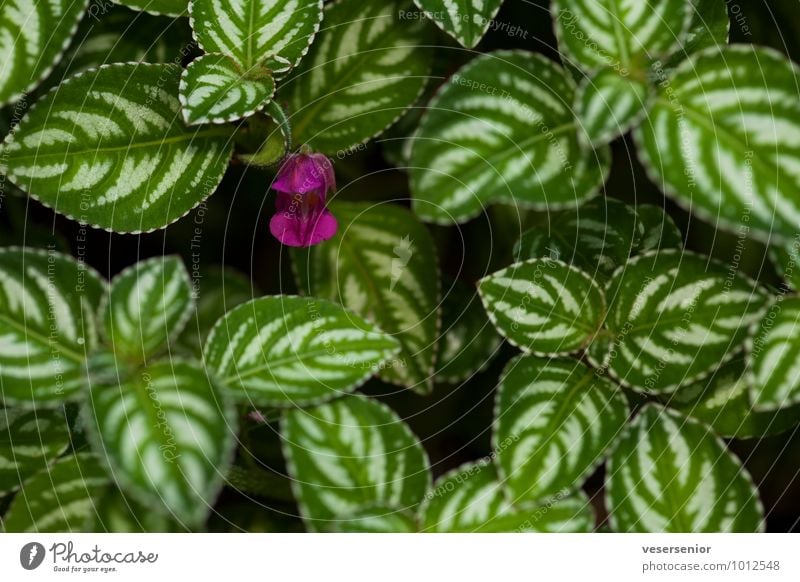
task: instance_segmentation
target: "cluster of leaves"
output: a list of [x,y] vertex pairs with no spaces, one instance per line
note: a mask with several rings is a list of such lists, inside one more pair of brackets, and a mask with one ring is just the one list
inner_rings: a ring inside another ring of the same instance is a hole
[[[631,131],[642,162],[664,193],[702,219],[775,245],[773,254],[790,287],[799,288],[793,239],[800,216],[798,71],[783,55],[755,46],[726,46],[729,23],[724,0],[555,1],[551,8],[564,63],[522,50],[481,53],[448,78],[433,96],[426,92],[434,58],[432,21],[467,49],[477,45],[500,8],[501,0],[337,0],[125,0],[122,5],[187,19],[196,47],[179,33],[144,52],[124,39],[139,16],[113,10],[107,16],[111,40],[79,23],[86,6],[59,1],[22,3],[0,15],[0,29],[27,41],[14,44],[0,80],[0,104],[24,103],[0,149],[1,172],[19,189],[69,218],[118,233],[140,233],[167,227],[215,192],[232,160],[259,167],[279,162],[295,143],[337,157],[394,127],[405,140],[386,156],[407,167],[413,206],[335,201],[340,233],[323,245],[290,254],[301,295],[252,298],[250,283],[228,274],[199,297],[181,259],[167,257],[137,263],[108,282],[81,261],[57,252],[14,247],[0,249],[0,495],[7,495],[4,529],[36,531],[203,528],[223,486],[296,501],[307,529],[321,531],[591,531],[598,520],[580,486],[599,466],[606,466],[605,505],[614,531],[759,531],[764,511],[750,476],[720,438],[759,438],[800,423],[800,377],[795,368],[799,299],[771,289],[711,259],[684,250],[682,233],[660,206],[629,206],[600,193],[610,172],[610,142]],[[494,358],[502,337],[523,353],[508,363],[497,386],[492,455],[434,479],[424,446],[397,413],[356,390],[372,376],[427,396],[436,382],[456,383],[474,376]],[[431,224],[459,225],[499,203],[548,212],[549,224],[525,231],[514,249],[515,262],[478,281],[478,289],[441,277]],[[246,412],[256,408],[258,426],[279,427],[285,478],[252,466]],[[35,90],[36,103],[26,110],[24,94]]]

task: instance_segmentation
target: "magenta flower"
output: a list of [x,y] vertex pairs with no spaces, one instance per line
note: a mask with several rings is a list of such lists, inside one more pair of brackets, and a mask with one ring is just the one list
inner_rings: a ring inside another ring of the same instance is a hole
[[290,155],[282,166],[272,187],[278,191],[276,206],[277,212],[270,221],[270,232],[285,245],[295,247],[309,247],[328,240],[335,235],[338,227],[337,221],[327,208],[327,192],[337,190],[332,162],[322,154],[311,154],[301,153]]

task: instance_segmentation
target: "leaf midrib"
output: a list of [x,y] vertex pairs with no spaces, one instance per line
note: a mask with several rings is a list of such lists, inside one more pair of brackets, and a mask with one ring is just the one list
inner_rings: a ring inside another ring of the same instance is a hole
[[43,335],[27,326],[21,325],[15,320],[9,317],[4,313],[0,313],[0,320],[25,336],[31,337],[38,342],[46,346],[57,345],[60,349],[61,354],[66,356],[76,364],[81,365],[86,361],[86,357],[59,342],[54,342]]

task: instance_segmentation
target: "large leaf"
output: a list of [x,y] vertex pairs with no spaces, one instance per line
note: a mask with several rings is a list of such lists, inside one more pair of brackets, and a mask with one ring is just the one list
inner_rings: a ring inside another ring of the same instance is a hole
[[332,206],[332,211],[339,221],[338,235],[326,243],[308,250],[294,251],[295,269],[302,289],[310,295],[331,299],[374,322],[397,339],[402,348],[399,357],[381,370],[381,378],[425,393],[432,388],[439,324],[439,277],[434,244],[426,228],[408,210],[393,204],[339,203]]
[[179,524],[161,513],[152,511],[149,505],[145,505],[130,497],[125,495],[116,486],[109,486],[95,498],[92,517],[86,526],[85,530],[95,533],[161,533],[186,530],[186,524]]
[[409,511],[399,511],[390,507],[379,505],[360,510],[335,524],[335,531],[350,533],[414,533],[418,531],[415,516]]
[[340,522],[359,521],[357,514],[364,509],[380,505],[400,511],[412,509],[421,501],[430,484],[430,473],[427,456],[421,445],[404,422],[390,409],[374,400],[360,396],[350,396],[321,406],[305,410],[297,409],[287,411],[282,424],[282,434],[289,473],[301,513],[309,529],[322,531],[347,527]]
[[0,69],[0,106],[10,103],[35,87],[51,70],[67,47],[89,0],[4,0],[0,12],[0,54],[2,58]]
[[145,11],[151,14],[170,16],[183,16],[187,14],[189,6],[189,0],[113,0],[114,2],[131,8],[137,10]]
[[[445,32],[454,38],[463,46],[467,48],[474,48],[484,36],[501,6],[503,0],[414,0],[416,5]],[[415,17],[415,12],[409,12],[410,16]]]
[[420,510],[422,530],[426,532],[482,533],[505,532],[589,532],[593,530],[595,519],[588,500],[581,494],[571,497],[558,496],[541,505],[526,504],[517,507],[511,503],[493,465],[487,459],[460,467],[440,477],[428,493]]
[[601,326],[605,313],[605,301],[602,291],[592,278],[580,270],[562,261],[550,259],[532,259],[525,262],[514,264],[481,280],[479,284],[479,292],[490,318],[499,331],[514,345],[527,352],[543,354],[566,354],[578,351],[588,345]]
[[97,273],[71,257],[56,252],[11,248],[0,249],[0,395],[4,403],[17,403],[27,406],[51,406],[75,397],[84,386],[83,369],[87,356],[97,346],[97,333],[94,313],[102,295],[105,284]]
[[579,142],[579,125],[573,112],[574,86],[562,68],[540,55],[521,51],[500,51],[477,57],[449,79],[430,104],[412,145],[410,170],[414,209],[423,219],[440,223],[463,222],[479,214],[487,203],[502,201],[544,210],[571,207],[593,196],[604,181],[608,165],[608,153],[605,149],[592,153],[583,152]]
[[639,414],[615,449],[608,464],[607,498],[612,529],[618,532],[676,532],[697,533],[754,532],[763,529],[761,504],[751,478],[739,462],[705,426],[678,413],[649,404]]
[[174,359],[153,365],[127,378],[122,378],[119,385],[92,384],[86,424],[96,449],[101,452],[119,483],[142,499],[147,504],[190,524],[199,524],[206,518],[224,481],[224,473],[231,458],[235,442],[236,420],[233,408],[227,405],[217,382],[205,372],[199,362]]
[[396,341],[359,317],[334,304],[314,298],[277,296],[257,299],[236,307],[219,320],[209,335],[205,349],[205,362],[222,380],[227,389],[237,400],[262,406],[296,406],[322,402],[352,391],[377,371],[378,367],[397,352],[398,346]]
[[291,66],[296,65],[306,53],[319,28],[323,13],[323,0],[193,0],[190,7],[192,27],[200,45],[206,52],[228,54],[242,67],[245,74],[264,64],[269,57],[279,57]]
[[381,133],[401,116],[406,109],[414,103],[425,87],[430,66],[430,52],[426,22],[422,19],[402,21],[399,15],[410,0],[338,0],[325,8],[325,30],[320,34],[302,68],[280,94],[289,102],[293,113],[294,136],[298,143],[307,143],[316,150],[332,154],[349,149]]
[[162,348],[181,333],[193,309],[191,280],[179,256],[155,258],[139,262],[119,274],[112,282],[110,290],[101,309],[101,316],[104,332],[115,353],[122,358],[142,361]]
[[755,410],[760,412],[777,410],[800,404],[800,359],[797,354],[800,349],[800,297],[789,297],[776,302],[765,316],[749,345],[749,360],[752,371],[751,399]]
[[4,532],[21,532],[40,533],[44,532],[67,533],[84,531],[94,514],[94,506],[97,498],[110,481],[95,455],[83,453],[61,459],[49,469],[41,471],[25,482],[22,489],[15,497],[3,521]]
[[724,50],[708,49],[687,60],[662,87],[649,112],[649,118],[635,133],[641,158],[653,181],[680,204],[716,226],[758,237],[788,240],[796,234],[800,216],[800,133],[800,100],[795,98],[800,78],[796,66],[779,53],[766,48],[738,45]]
[[63,409],[52,410],[24,411],[8,409],[0,409],[0,497],[19,488],[22,482],[38,471],[46,470],[67,448],[70,442],[70,433],[68,423]]
[[117,64],[86,72],[70,79],[39,101],[22,120],[17,131],[7,137],[0,152],[9,177],[15,184],[58,212],[81,222],[120,232],[140,232],[164,227],[182,216],[213,192],[221,179],[230,157],[229,129],[216,127],[188,130],[179,120],[179,69],[173,65]]
[[498,470],[514,502],[547,500],[563,491],[576,490],[595,468],[624,427],[628,417],[628,407],[624,396],[616,385],[581,363],[573,360],[550,360],[533,357],[519,357],[509,363],[500,383],[495,412],[494,444],[498,457]]
[[609,283],[606,294],[610,302],[605,330],[598,335],[588,353],[593,363],[627,386],[649,393],[668,393],[678,387],[704,378],[739,351],[747,335],[748,327],[757,321],[765,304],[765,295],[758,285],[732,267],[728,268],[705,257],[680,250],[667,250],[646,253],[633,259],[618,271]]

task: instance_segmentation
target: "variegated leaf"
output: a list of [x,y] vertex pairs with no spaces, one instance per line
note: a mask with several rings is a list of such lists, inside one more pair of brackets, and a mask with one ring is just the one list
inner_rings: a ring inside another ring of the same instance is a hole
[[735,267],[726,267],[705,257],[680,250],[666,250],[640,255],[618,270],[608,285],[606,294],[610,302],[605,328],[596,338],[588,352],[591,362],[627,386],[648,393],[662,394],[672,392],[679,386],[703,379],[722,363],[730,359],[742,348],[749,326],[758,321],[766,302],[765,294],[757,284],[737,271]]
[[89,0],[4,0],[0,8],[0,56],[2,60],[0,67],[0,106],[12,102],[31,90],[52,70],[69,44]]
[[774,246],[770,248],[769,255],[779,274],[790,288],[796,291],[800,291],[800,237],[794,237],[790,243],[786,245]]
[[582,271],[562,261],[546,259],[533,259],[512,265],[479,281],[479,292],[490,318],[498,330],[514,345],[527,352],[542,354],[567,354],[581,350],[588,345],[601,326],[605,313],[605,301],[602,291],[592,278]]
[[225,471],[231,460],[235,443],[236,419],[233,407],[227,405],[217,381],[208,375],[199,362],[178,360],[174,358],[145,368],[129,377],[120,379],[119,385],[92,384],[87,410],[86,425],[96,450],[101,451],[116,478],[123,488],[138,496],[144,503],[189,524],[196,525],[203,522],[223,484]]
[[179,121],[178,68],[171,65],[135,64],[117,64],[86,72],[72,78],[41,99],[22,120],[17,131],[7,137],[0,152],[9,177],[15,184],[58,212],[81,222],[120,232],[141,232],[164,227],[182,216],[213,192],[224,174],[231,152],[230,129],[217,127],[189,130]]
[[55,405],[76,397],[85,385],[83,370],[87,356],[97,345],[97,331],[94,313],[106,285],[96,272],[69,256],[54,252],[11,247],[0,249],[0,398],[4,403],[38,407]]
[[190,9],[192,26],[200,46],[207,52],[230,55],[242,68],[245,75],[262,66],[268,66],[274,70],[274,63],[266,64],[269,57],[278,57],[290,67],[297,65],[306,53],[319,28],[323,13],[323,0],[192,0]]
[[288,410],[282,422],[284,453],[298,505],[309,530],[324,531],[347,528],[342,522],[359,521],[358,512],[379,505],[392,508],[398,511],[413,510],[422,499],[430,484],[430,470],[427,456],[421,445],[405,423],[389,408],[373,399],[361,396],[349,396],[315,408]]
[[84,531],[94,514],[95,500],[110,480],[101,466],[96,456],[87,453],[64,457],[47,470],[43,470],[26,481],[21,490],[15,497],[3,521],[3,531],[10,533],[42,533],[46,532],[63,533],[72,533]]
[[776,301],[765,316],[748,346],[748,357],[752,372],[752,382],[750,394],[754,409],[761,412],[774,411],[792,406],[800,403],[800,359],[797,354],[800,349],[800,298],[790,297]]
[[292,254],[301,289],[311,295],[336,301],[373,322],[396,338],[402,347],[399,356],[380,370],[381,379],[426,393],[432,389],[433,375],[439,331],[439,277],[434,244],[426,228],[406,209],[393,204],[337,203],[330,207],[340,224],[337,235],[325,244],[308,249],[297,250]]
[[181,333],[194,307],[191,281],[180,257],[172,256],[155,258],[139,262],[119,274],[112,282],[110,290],[100,311],[105,336],[116,354],[125,360],[142,361],[165,347]]
[[320,299],[282,296],[257,299],[241,305],[228,312],[212,329],[205,346],[205,362],[221,378],[229,393],[239,401],[264,406],[297,406],[322,402],[353,391],[398,351],[397,342],[374,326],[339,306]]
[[542,504],[526,504],[516,505],[511,502],[495,468],[488,460],[484,459],[476,463],[470,463],[447,473],[438,479],[428,493],[420,510],[421,529],[426,532],[474,533],[517,532],[536,532],[555,533],[592,531],[595,521],[591,506],[583,494],[568,497],[562,492]]
[[181,78],[179,95],[183,119],[188,125],[221,124],[246,118],[261,110],[273,97],[275,90],[275,82],[268,69],[257,67],[244,73],[230,57],[220,54],[206,54],[193,61],[184,71]]
[[406,0],[338,0],[325,7],[325,30],[320,34],[302,68],[284,86],[280,94],[291,105],[295,141],[308,144],[315,149],[331,155],[349,149],[378,135],[400,118],[404,111],[414,103],[425,87],[430,68],[431,52],[428,40],[428,25],[424,19],[401,21],[400,12],[411,3]]
[[467,48],[474,48],[484,36],[501,6],[503,0],[414,0],[416,5],[445,32]]
[[643,235],[639,245],[639,251],[658,250],[672,248],[683,248],[683,235],[673,219],[659,206],[646,204],[635,206],[639,224],[639,228]]
[[579,140],[579,125],[573,112],[574,86],[563,69],[540,55],[521,51],[500,51],[478,56],[449,79],[430,104],[413,142],[409,166],[415,212],[425,220],[446,224],[464,222],[480,213],[488,203],[503,202],[550,211],[576,205],[594,195],[603,182],[608,168],[609,156],[606,148],[593,153],[583,152]]
[[800,101],[794,97],[800,77],[796,66],[779,53],[763,47],[738,45],[721,51],[710,49],[699,53],[681,65],[662,87],[650,109],[648,119],[635,133],[640,156],[652,179],[661,189],[695,214],[716,226],[763,239],[787,241],[796,235],[800,213]]
[[187,532],[186,524],[179,524],[166,515],[151,510],[150,505],[145,505],[130,496],[123,493],[114,485],[106,487],[97,497],[94,504],[91,518],[87,524],[85,530],[94,533],[148,533]]
[[617,386],[580,362],[572,360],[553,360],[524,356],[511,360],[502,376],[496,402],[493,440],[498,459],[498,471],[514,502],[544,501],[564,491],[576,490],[595,469],[623,429],[628,418],[628,407],[625,397]]
[[696,533],[755,532],[763,529],[762,507],[755,487],[748,473],[719,439],[704,425],[670,410],[651,404],[643,408],[615,449],[608,464],[607,498],[612,529],[617,532],[669,532]]
[[692,19],[689,30],[680,49],[671,58],[668,66],[673,67],[679,64],[688,57],[706,48],[713,47],[720,49],[724,48],[728,43],[730,28],[730,19],[728,13],[728,0],[692,0]]
[[354,515],[346,516],[343,520],[336,522],[334,527],[335,531],[350,533],[413,533],[418,530],[414,514],[407,511],[402,511],[386,506],[377,505],[369,508],[358,510]]
[[157,15],[174,16],[184,16],[188,13],[189,5],[189,0],[112,0],[115,2],[133,9],[146,12]]

